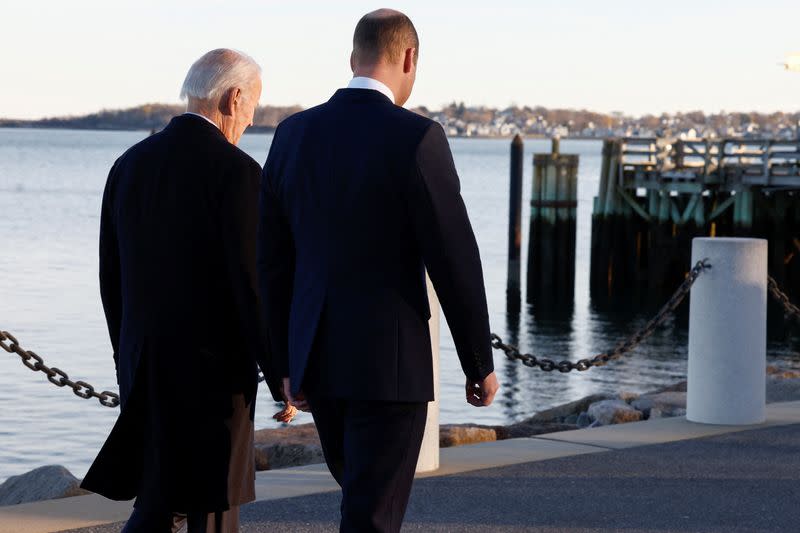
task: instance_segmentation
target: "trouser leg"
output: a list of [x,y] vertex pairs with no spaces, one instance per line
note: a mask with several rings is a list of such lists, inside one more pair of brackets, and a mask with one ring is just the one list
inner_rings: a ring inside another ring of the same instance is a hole
[[174,524],[173,519],[173,513],[168,511],[143,508],[134,508],[132,513],[121,533],[172,533]]
[[371,532],[390,533],[399,532],[408,502],[425,427],[428,403],[413,403],[349,401],[344,416],[343,454],[344,458],[342,513],[340,531],[347,533],[364,533]]
[[224,512],[208,513],[189,513],[187,517],[187,528],[186,533],[239,533],[240,529],[239,512],[240,506],[232,506],[229,510]]
[[344,417],[345,401],[340,399],[324,398],[309,395],[308,397],[313,417],[319,436],[325,459],[329,470],[337,482],[341,485],[344,469]]

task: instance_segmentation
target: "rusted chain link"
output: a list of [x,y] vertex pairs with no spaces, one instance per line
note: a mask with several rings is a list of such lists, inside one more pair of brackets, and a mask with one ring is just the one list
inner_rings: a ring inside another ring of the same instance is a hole
[[598,354],[590,358],[582,359],[575,362],[564,360],[557,362],[551,359],[539,358],[531,354],[520,353],[517,347],[507,344],[496,334],[491,334],[491,342],[494,349],[502,350],[510,360],[519,360],[526,366],[549,372],[555,370],[563,373],[567,373],[573,370],[584,371],[597,366],[602,366],[612,360],[616,360],[630,352],[651,335],[672,313],[682,302],[689,293],[694,283],[704,270],[712,268],[705,259],[697,262],[673,295],[652,319],[641,329],[609,351]]
[[[21,359],[23,364],[33,371],[43,372],[51,383],[59,387],[69,386],[73,391],[75,395],[85,399],[96,398],[104,406],[114,408],[119,406],[119,394],[109,391],[97,392],[93,386],[84,381],[72,381],[67,373],[56,367],[50,367],[45,364],[42,357],[32,351],[26,350],[21,347],[16,337],[9,332],[0,330],[0,348],[9,353],[17,354]],[[263,374],[259,372],[258,383],[265,381]]]
[[7,352],[17,354],[21,359],[23,364],[31,370],[43,372],[51,383],[59,387],[69,386],[74,394],[84,399],[96,398],[105,407],[117,407],[119,403],[119,396],[115,392],[107,391],[97,392],[93,386],[83,381],[72,381],[67,373],[55,367],[50,367],[45,364],[42,358],[34,352],[22,348],[16,338],[11,334],[5,331],[0,331],[0,347]]
[[[491,344],[494,349],[502,350],[509,359],[522,361],[525,366],[537,367],[544,371],[558,370],[564,374],[573,370],[584,371],[596,366],[601,366],[630,352],[653,333],[683,301],[696,280],[704,270],[712,267],[703,259],[694,266],[676,292],[650,321],[632,336],[620,343],[612,350],[598,354],[591,358],[573,362],[565,360],[557,362],[550,359],[540,359],[533,355],[520,353],[517,347],[505,344],[498,335],[491,333]],[[31,370],[43,372],[51,383],[59,387],[69,386],[75,395],[85,399],[96,398],[104,407],[119,407],[119,395],[110,391],[97,392],[93,386],[84,381],[72,381],[67,373],[57,368],[47,366],[39,355],[34,352],[23,349],[13,335],[5,331],[0,331],[0,347],[7,352],[17,354],[21,359],[23,364]],[[770,278],[770,292],[783,303],[786,310],[800,321],[800,309],[791,303],[786,295],[780,291],[772,278]],[[258,373],[258,383],[265,381],[264,374]]]
[[768,290],[775,301],[776,300],[783,308],[786,316],[793,318],[800,325],[800,307],[792,303],[787,295],[781,290],[773,277],[769,276],[768,279]]

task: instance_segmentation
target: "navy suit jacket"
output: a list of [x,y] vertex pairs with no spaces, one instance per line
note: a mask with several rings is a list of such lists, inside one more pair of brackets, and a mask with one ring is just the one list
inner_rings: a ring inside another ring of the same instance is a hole
[[387,401],[429,401],[433,399],[433,372],[428,320],[430,315],[425,276],[427,268],[450,327],[463,371],[471,379],[480,380],[493,371],[485,290],[478,248],[460,192],[460,185],[444,130],[437,123],[395,105],[380,92],[367,89],[341,89],[326,103],[286,118],[276,131],[262,177],[258,245],[258,271],[263,310],[276,363],[283,375],[290,377],[294,393],[302,388],[329,397]]

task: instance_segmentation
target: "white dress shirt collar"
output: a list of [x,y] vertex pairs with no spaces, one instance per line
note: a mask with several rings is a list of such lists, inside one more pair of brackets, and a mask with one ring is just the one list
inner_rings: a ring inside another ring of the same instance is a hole
[[391,89],[383,83],[375,79],[362,76],[358,76],[351,79],[347,88],[352,89],[369,89],[378,91],[388,97],[392,103],[395,103],[395,98]]
[[191,115],[199,117],[205,120],[211,124],[216,128],[219,129],[219,126],[210,119],[207,117],[201,114],[196,113],[187,111],[183,114],[186,115]]

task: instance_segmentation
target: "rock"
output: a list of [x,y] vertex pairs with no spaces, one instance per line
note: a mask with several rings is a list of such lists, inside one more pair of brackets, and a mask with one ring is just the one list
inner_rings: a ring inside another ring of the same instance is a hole
[[537,413],[532,417],[524,421],[524,423],[555,422],[559,417],[564,418],[574,414],[578,415],[582,412],[586,411],[591,404],[604,400],[610,399],[612,396],[605,394],[594,394],[575,401],[564,404]]
[[[681,416],[686,415],[686,392],[673,391],[642,395],[631,403],[632,407],[643,412],[646,418],[659,418]],[[652,416],[651,411],[658,410],[658,416]]]
[[[260,471],[325,462],[316,426],[312,423],[276,428],[262,429],[255,432],[255,454],[256,470]],[[440,447],[449,447],[498,440],[498,430],[509,434],[506,428],[465,424],[456,424],[440,426]],[[529,428],[523,436],[565,429],[560,425],[555,428],[545,427]],[[519,436],[514,432],[514,436]]]
[[641,394],[631,392],[623,391],[618,394],[618,398],[623,401],[627,403],[631,403],[632,401],[637,399],[640,395]]
[[321,446],[308,445],[293,443],[282,443],[265,446],[266,445],[256,445],[255,450],[256,470],[260,471],[265,470],[269,470],[324,462],[324,457]]
[[768,365],[766,372],[769,377],[775,379],[796,379],[800,378],[800,371],[796,370],[791,370],[772,365]]
[[592,424],[592,420],[588,413],[584,412],[579,415],[577,419],[576,424],[579,428],[584,428],[588,427]]
[[652,395],[657,394],[665,392],[687,392],[687,381],[683,381],[667,386],[647,394]]
[[662,409],[658,408],[650,408],[648,415],[648,419],[667,418],[682,416],[686,416],[686,408],[675,407],[666,411],[662,411]]
[[440,426],[440,447],[443,448],[498,440],[496,429],[492,427],[467,424],[448,424]]
[[9,477],[0,487],[0,506],[45,500],[63,498],[87,494],[89,493],[79,487],[80,481],[71,474],[65,467],[58,465],[50,465],[37,468],[25,474]]
[[607,425],[631,422],[643,419],[643,413],[635,409],[622,400],[604,400],[590,405],[587,413],[599,425]]
[[791,379],[783,378],[778,374],[767,377],[766,386],[766,399],[767,403],[795,401],[800,400],[800,379]]
[[316,427],[312,422],[307,424],[293,425],[280,428],[263,429],[255,432],[255,444],[256,470],[267,470],[325,462]]
[[497,435],[497,440],[501,440],[513,438],[525,438],[543,434],[576,429],[576,425],[553,422],[533,422],[529,419],[525,421],[507,426],[500,426],[495,428]]

